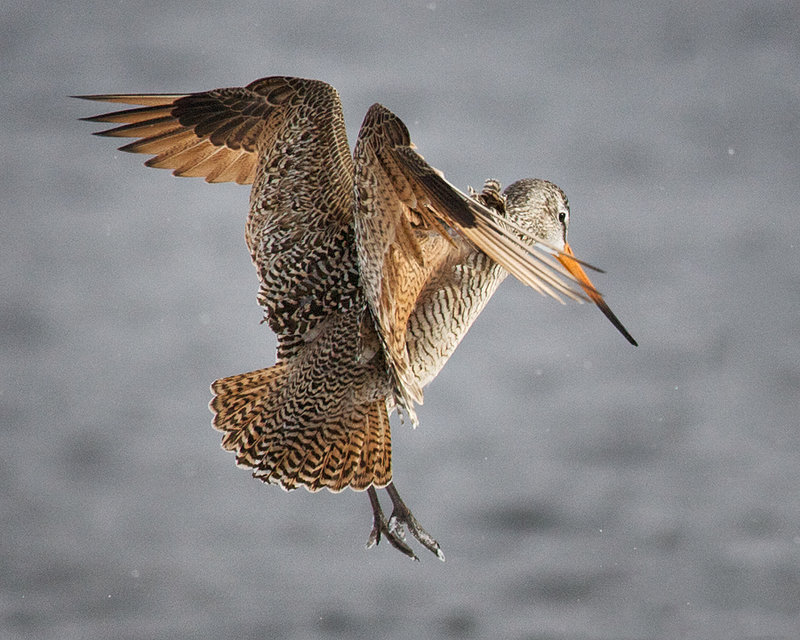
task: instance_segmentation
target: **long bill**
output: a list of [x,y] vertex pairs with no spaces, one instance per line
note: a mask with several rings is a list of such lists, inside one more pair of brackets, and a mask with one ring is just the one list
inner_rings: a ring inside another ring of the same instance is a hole
[[598,307],[630,344],[638,346],[635,340],[625,328],[616,316],[611,310],[600,293],[596,290],[581,266],[577,260],[572,258],[574,255],[569,245],[565,242],[563,254],[558,255],[558,259],[561,263],[578,282],[582,287],[587,295]]

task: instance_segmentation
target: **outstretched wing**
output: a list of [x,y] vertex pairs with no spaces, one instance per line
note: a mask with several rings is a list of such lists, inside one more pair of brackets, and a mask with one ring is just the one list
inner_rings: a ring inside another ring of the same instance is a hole
[[561,295],[574,299],[586,299],[582,287],[548,251],[538,246],[501,214],[464,194],[452,185],[415,150],[406,127],[399,118],[377,103],[371,107],[363,123],[356,146],[356,190],[355,227],[362,286],[373,314],[405,408],[413,418],[413,402],[421,402],[422,392],[410,369],[405,339],[408,321],[428,276],[457,253],[464,253],[464,239],[485,253],[524,283],[542,293],[561,300]]
[[176,176],[203,177],[209,182],[235,182],[241,184],[251,184],[254,180],[258,160],[259,144],[264,140],[271,114],[295,95],[291,82],[299,79],[275,77],[258,80],[244,87],[226,88],[191,94],[114,94],[75,96],[89,100],[137,105],[141,107],[84,118],[88,121],[121,124],[96,135],[139,139],[119,148],[124,151],[153,155],[145,164],[152,167],[173,169]]

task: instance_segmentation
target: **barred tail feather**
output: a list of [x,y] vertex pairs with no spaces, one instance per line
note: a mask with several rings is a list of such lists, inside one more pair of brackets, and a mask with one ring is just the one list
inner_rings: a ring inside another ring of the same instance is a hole
[[237,452],[237,463],[252,468],[256,462],[251,453],[253,444],[260,439],[260,424],[265,408],[265,403],[277,397],[284,383],[286,366],[278,364],[272,367],[241,374],[217,380],[210,386],[214,397],[208,406],[214,415],[213,424],[214,428],[224,433],[222,447],[227,450]]
[[278,364],[272,367],[217,380],[212,385],[213,398],[209,407],[214,414],[213,427],[224,433],[222,447],[236,453],[237,464],[254,469],[253,475],[267,483],[278,484],[288,491],[302,485],[312,492],[325,488],[337,493],[347,487],[357,490],[384,486],[391,481],[391,441],[389,420],[385,401],[380,399],[364,404],[349,403],[333,414],[312,415],[307,411],[292,411],[292,402],[285,402],[282,393],[290,382],[290,365]]

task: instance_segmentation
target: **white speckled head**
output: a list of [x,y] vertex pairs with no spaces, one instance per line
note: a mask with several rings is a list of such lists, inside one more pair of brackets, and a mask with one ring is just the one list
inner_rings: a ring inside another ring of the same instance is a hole
[[505,190],[507,215],[522,228],[530,232],[532,238],[557,251],[564,251],[567,243],[567,232],[569,224],[569,205],[566,195],[558,186],[551,182],[539,179],[522,179],[511,184]]

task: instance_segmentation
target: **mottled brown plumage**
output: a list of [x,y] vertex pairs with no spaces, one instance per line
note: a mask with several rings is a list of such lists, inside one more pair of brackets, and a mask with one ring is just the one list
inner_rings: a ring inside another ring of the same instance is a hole
[[[172,169],[176,175],[253,184],[245,239],[260,279],[259,301],[278,340],[277,363],[271,367],[218,380],[212,385],[214,426],[224,434],[222,444],[259,479],[288,488],[368,490],[375,518],[370,545],[385,537],[410,557],[417,557],[404,541],[403,524],[425,546],[444,559],[438,544],[419,526],[392,484],[389,414],[397,406],[416,424],[415,405],[422,402],[424,386],[434,378],[508,272],[553,298],[593,299],[629,340],[633,341],[596,292],[566,244],[568,205],[562,191],[551,183],[537,180],[519,181],[501,194],[498,182],[488,181],[482,193],[469,197],[452,186],[415,151],[404,123],[378,103],[369,109],[351,156],[337,91],[321,81],[271,76],[242,87],[191,94],[101,95],[84,98],[141,106],[88,119],[118,124],[100,135],[138,138],[120,149],[152,155],[146,165]],[[395,509],[387,523],[374,489],[386,487]]]

